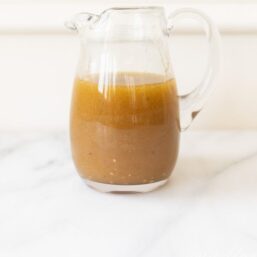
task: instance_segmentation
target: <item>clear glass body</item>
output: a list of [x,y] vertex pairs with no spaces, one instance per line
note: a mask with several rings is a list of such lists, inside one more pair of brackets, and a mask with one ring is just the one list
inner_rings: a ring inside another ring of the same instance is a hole
[[[84,13],[78,15],[67,25],[72,28],[78,30],[81,41],[81,53],[74,85],[71,108],[70,130],[73,159],[80,176],[91,186],[101,191],[110,192],[144,192],[152,190],[166,182],[174,167],[177,159],[179,143],[180,127],[186,128],[201,107],[204,94],[211,89],[209,81],[202,83],[198,88],[202,89],[202,93],[194,91],[190,96],[178,97],[175,79],[172,69],[169,48],[170,29],[167,24],[162,7],[154,7],[140,8],[113,8],[103,12],[100,16]],[[182,112],[186,122],[181,123],[179,117]],[[183,109],[179,112],[179,100]],[[194,107],[197,102],[199,107]],[[187,119],[189,114],[192,119]]]

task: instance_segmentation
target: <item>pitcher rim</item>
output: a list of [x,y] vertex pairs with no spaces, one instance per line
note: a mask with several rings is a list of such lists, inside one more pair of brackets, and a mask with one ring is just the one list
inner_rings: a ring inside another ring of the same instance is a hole
[[142,10],[147,10],[151,11],[152,10],[157,10],[162,11],[165,9],[161,6],[118,6],[116,7],[112,7],[107,9],[102,12],[104,12],[112,10],[125,11]]

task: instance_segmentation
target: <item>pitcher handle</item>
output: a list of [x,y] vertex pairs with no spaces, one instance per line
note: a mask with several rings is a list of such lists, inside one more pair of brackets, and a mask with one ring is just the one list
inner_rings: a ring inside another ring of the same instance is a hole
[[179,96],[180,100],[180,124],[181,130],[186,130],[191,124],[193,120],[196,116],[201,110],[205,102],[212,91],[214,84],[214,80],[218,74],[220,63],[220,39],[219,32],[216,26],[207,15],[198,10],[190,8],[182,8],[175,11],[169,15],[168,19],[169,25],[168,29],[169,35],[172,33],[172,29],[176,21],[186,18],[190,18],[199,21],[203,24],[208,42],[208,48],[207,65],[202,79],[197,87],[193,89],[190,93],[183,95]]

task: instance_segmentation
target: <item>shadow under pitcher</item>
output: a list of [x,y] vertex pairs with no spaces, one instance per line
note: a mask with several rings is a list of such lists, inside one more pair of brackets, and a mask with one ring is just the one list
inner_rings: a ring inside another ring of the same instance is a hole
[[[219,34],[217,28],[205,14],[194,9],[180,9],[174,12],[166,20],[163,7],[123,7],[105,10],[99,15],[87,13],[80,13],[74,16],[72,20],[66,23],[67,27],[78,32],[81,43],[80,57],[75,79],[71,106],[70,123],[70,133],[73,159],[79,174],[90,187],[105,192],[148,192],[161,186],[168,180],[175,165],[178,153],[180,132],[188,128],[196,115],[201,109],[206,99],[212,90],[219,64]],[[191,18],[199,20],[204,26],[206,33],[209,50],[207,66],[203,78],[195,89],[186,95],[178,95],[170,57],[169,44],[175,22],[182,18]]]

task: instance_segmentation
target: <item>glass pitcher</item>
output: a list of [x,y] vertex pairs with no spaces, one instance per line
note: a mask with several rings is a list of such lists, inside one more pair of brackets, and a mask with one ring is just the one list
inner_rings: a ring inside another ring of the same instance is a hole
[[[81,51],[74,85],[71,108],[70,126],[71,144],[74,163],[80,175],[88,185],[100,191],[107,192],[145,192],[153,190],[166,183],[176,163],[178,152],[180,131],[187,129],[194,118],[201,109],[213,86],[213,80],[217,73],[219,60],[219,37],[218,30],[206,15],[194,9],[180,9],[171,14],[166,21],[163,7],[132,7],[127,8],[113,8],[106,10],[99,15],[88,13],[77,14],[73,19],[66,24],[69,28],[78,31],[81,42]],[[172,68],[169,50],[170,39],[175,21],[183,17],[197,19],[202,22],[206,31],[209,47],[208,63],[203,77],[197,88],[188,94],[178,96],[174,74]]]

